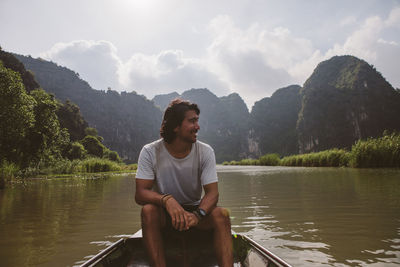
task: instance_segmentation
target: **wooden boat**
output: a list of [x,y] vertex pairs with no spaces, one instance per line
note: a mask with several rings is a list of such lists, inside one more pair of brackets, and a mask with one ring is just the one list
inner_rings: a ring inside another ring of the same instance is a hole
[[[212,243],[212,232],[206,232],[193,229],[185,232],[179,232],[173,231],[166,233],[164,238],[166,253],[167,266],[177,267],[182,266],[194,267],[199,266],[218,266]],[[118,240],[80,266],[85,267],[94,266],[98,267],[121,266],[127,266],[131,267],[138,266],[150,266],[142,240],[142,233],[140,229],[139,231],[129,238]],[[234,266],[245,266],[256,267],[260,266],[277,267],[286,267],[290,265],[263,247],[253,240],[246,236],[232,232],[234,255]]]

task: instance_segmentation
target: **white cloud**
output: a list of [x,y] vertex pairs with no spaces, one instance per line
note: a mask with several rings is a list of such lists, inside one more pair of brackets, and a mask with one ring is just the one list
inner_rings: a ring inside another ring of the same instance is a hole
[[208,50],[208,59],[211,69],[220,76],[222,80],[229,84],[232,91],[236,91],[244,98],[249,107],[256,101],[263,97],[269,96],[277,89],[295,83],[303,82],[305,74],[295,66],[297,62],[307,60],[314,52],[311,41],[304,38],[295,37],[287,28],[279,27],[269,29],[256,23],[252,24],[248,29],[241,29],[235,25],[232,19],[226,15],[215,17],[210,23],[209,28],[214,39]]
[[107,41],[98,41],[79,40],[66,43],[57,43],[48,51],[41,54],[41,57],[51,60],[60,65],[65,66],[79,73],[82,78],[87,81],[94,89],[104,90],[108,87],[115,89],[121,88],[120,87],[119,79],[117,74],[118,70],[121,66],[121,62],[117,55],[117,50],[113,44]]
[[182,92],[191,88],[208,88],[217,95],[226,95],[229,91],[227,85],[219,79],[217,75],[208,70],[206,62],[199,59],[185,57],[183,51],[177,50],[165,50],[156,55],[135,54],[124,64],[120,70],[121,81],[125,87],[130,88],[151,98],[157,94],[169,93],[173,91]]
[[390,30],[400,34],[400,8],[395,8],[390,13],[387,19],[376,16],[367,18],[362,25],[349,36],[343,44],[335,44],[320,60],[329,58],[335,55],[341,55],[350,54],[365,60],[369,63],[374,65],[394,87],[400,87],[400,63],[398,60],[400,57],[400,47],[397,41],[391,40],[387,40],[381,37],[385,32]]
[[332,44],[330,48],[324,51],[315,47],[312,41],[294,33],[287,27],[272,27],[258,23],[247,24],[247,26],[237,26],[231,16],[220,15],[209,21],[207,31],[201,28],[197,30],[205,32],[208,43],[205,57],[187,56],[184,50],[164,50],[157,53],[136,53],[123,63],[119,57],[113,44],[106,41],[89,41],[83,40],[57,44],[41,56],[66,66],[76,71],[96,89],[104,89],[109,86],[116,90],[136,91],[150,98],[157,94],[168,93],[175,91],[182,92],[191,88],[208,88],[218,96],[226,95],[231,92],[237,92],[242,96],[250,109],[254,102],[273,93],[277,89],[295,83],[302,85],[319,63],[336,55],[350,54],[363,59],[372,64],[396,87],[400,86],[399,63],[397,59],[400,58],[400,39],[389,39],[400,31],[400,8],[395,8],[385,17],[373,16],[357,22],[358,18],[349,16],[338,22],[340,25],[354,29],[343,41]]

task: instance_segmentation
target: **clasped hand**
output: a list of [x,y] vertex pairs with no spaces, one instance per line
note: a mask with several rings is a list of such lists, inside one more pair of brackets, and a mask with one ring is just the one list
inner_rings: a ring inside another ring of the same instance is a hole
[[197,225],[199,222],[199,220],[196,215],[190,212],[184,210],[180,204],[173,198],[171,198],[166,201],[165,206],[172,220],[172,225],[175,229],[180,231],[187,230],[192,227]]

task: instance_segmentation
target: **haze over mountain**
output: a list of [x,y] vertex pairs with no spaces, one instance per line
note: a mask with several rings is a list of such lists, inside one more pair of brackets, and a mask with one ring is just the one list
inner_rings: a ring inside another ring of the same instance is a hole
[[90,125],[97,128],[106,145],[115,150],[127,161],[136,161],[139,151],[144,144],[158,138],[162,112],[172,99],[179,97],[190,100],[198,104],[201,110],[199,139],[209,144],[214,148],[218,162],[249,157],[256,157],[268,153],[275,153],[285,155],[322,150],[335,147],[348,148],[358,139],[382,135],[383,131],[400,130],[400,102],[399,93],[368,63],[352,56],[339,56],[320,63],[302,89],[298,84],[279,89],[271,96],[257,101],[250,114],[241,96],[235,93],[220,98],[207,89],[191,89],[180,94],[173,92],[168,94],[155,96],[152,101],[134,92],[99,91],[93,89],[73,71],[50,62],[25,56],[18,56],[28,70],[31,70],[39,84],[48,92],[54,93],[56,97],[65,101],[69,99],[79,106],[84,117]]

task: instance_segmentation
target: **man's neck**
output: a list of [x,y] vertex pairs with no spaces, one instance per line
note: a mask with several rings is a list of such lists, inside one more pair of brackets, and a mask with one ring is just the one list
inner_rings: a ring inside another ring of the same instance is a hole
[[174,157],[177,158],[185,158],[190,152],[192,147],[192,143],[186,142],[177,138],[171,143],[170,144],[164,141],[165,146],[170,154]]

